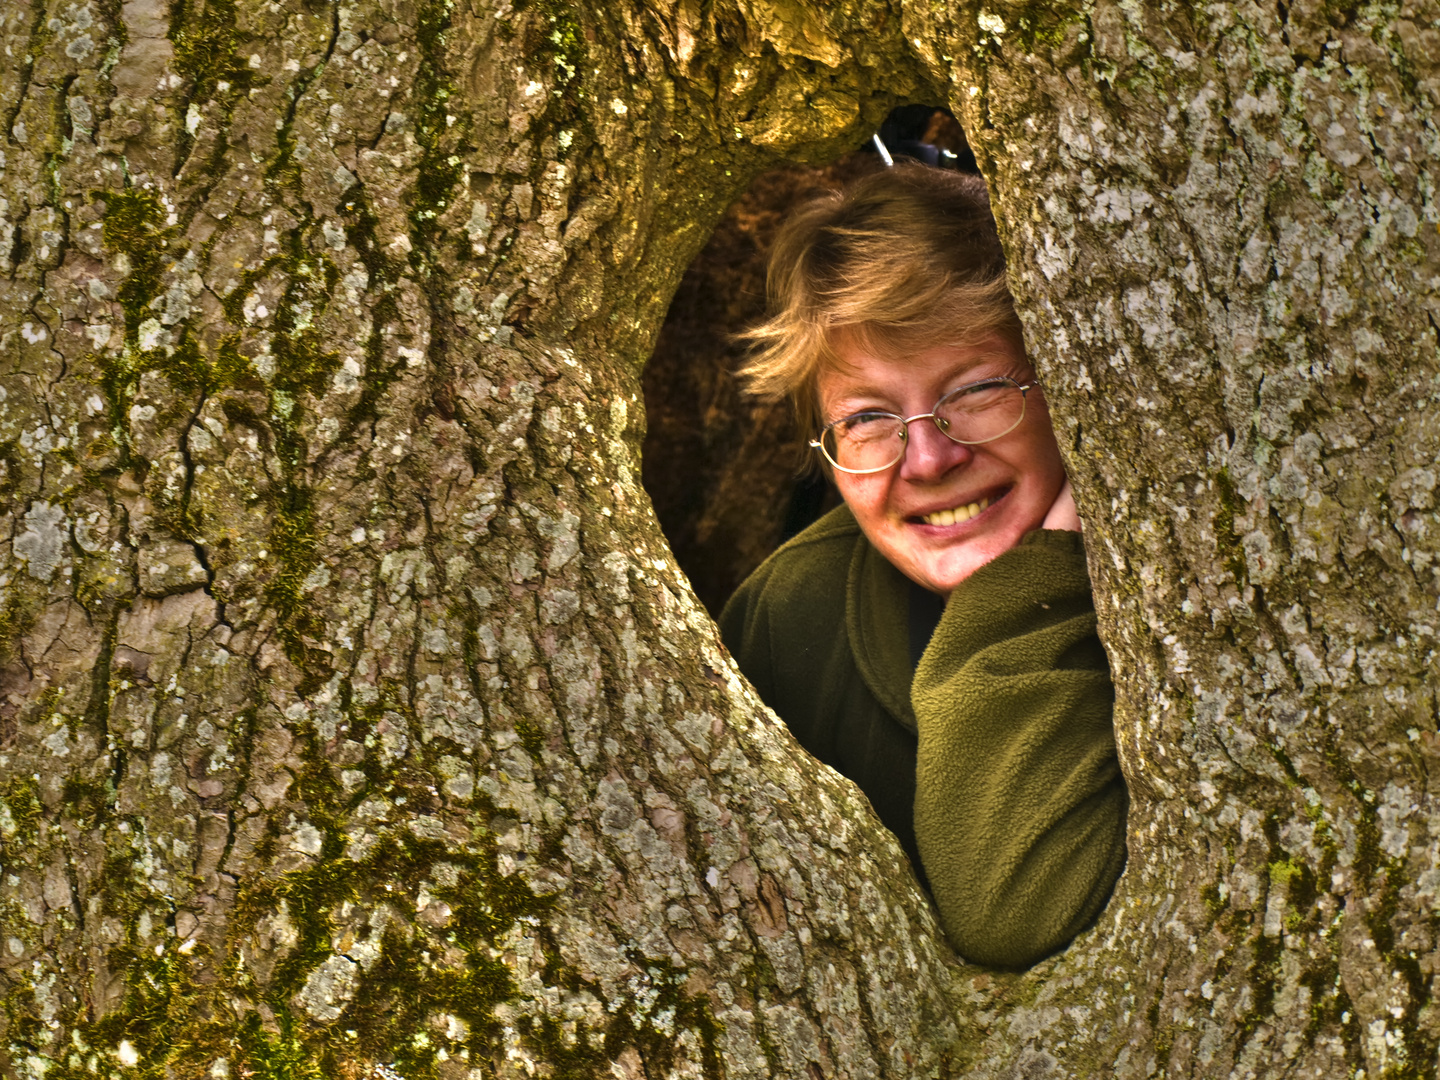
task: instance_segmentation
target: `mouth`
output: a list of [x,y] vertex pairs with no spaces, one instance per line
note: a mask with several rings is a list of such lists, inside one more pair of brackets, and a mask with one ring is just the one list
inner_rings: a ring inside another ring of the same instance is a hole
[[973,501],[942,509],[914,517],[912,521],[934,527],[946,527],[966,522],[978,516],[991,506],[1003,499],[1009,493],[1007,489],[998,493],[986,494]]

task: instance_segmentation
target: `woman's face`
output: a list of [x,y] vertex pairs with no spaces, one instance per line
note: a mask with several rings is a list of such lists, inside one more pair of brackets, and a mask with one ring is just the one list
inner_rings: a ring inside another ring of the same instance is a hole
[[[970,447],[950,440],[929,419],[911,423],[905,458],[885,471],[865,476],[834,471],[836,485],[870,543],[906,576],[929,590],[946,596],[978,568],[1016,545],[1025,533],[1040,527],[1066,480],[1047,409],[1037,388],[1029,391],[1023,420],[1013,431],[993,441]],[[928,413],[940,397],[959,386],[992,376],[1009,376],[1024,386],[1034,375],[1020,347],[997,337],[969,346],[938,346],[903,360],[881,358],[846,340],[836,344],[837,363],[822,370],[817,385],[822,415],[827,423],[867,408],[908,416]],[[979,509],[973,516],[947,524],[933,523],[935,515],[959,508]]]

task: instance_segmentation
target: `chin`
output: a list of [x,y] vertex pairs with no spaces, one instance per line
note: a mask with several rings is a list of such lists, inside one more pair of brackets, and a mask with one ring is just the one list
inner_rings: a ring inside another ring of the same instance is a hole
[[921,562],[912,562],[909,569],[902,563],[896,563],[897,567],[908,577],[929,590],[946,596],[957,587],[978,568],[991,560],[987,558],[978,560],[950,561],[941,564]]
[[986,542],[964,544],[961,550],[945,552],[938,557],[916,559],[911,564],[917,572],[908,575],[924,587],[946,596],[983,566],[1015,546],[1024,535],[1023,531],[1012,541],[998,537]]
[[989,559],[959,568],[948,569],[943,573],[937,572],[929,576],[923,584],[933,591],[946,596],[961,585],[972,574]]

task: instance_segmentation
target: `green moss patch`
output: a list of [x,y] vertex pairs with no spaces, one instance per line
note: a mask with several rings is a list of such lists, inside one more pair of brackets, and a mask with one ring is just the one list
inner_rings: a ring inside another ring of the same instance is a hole
[[40,798],[38,782],[32,778],[17,776],[9,779],[0,785],[0,835],[4,838],[7,848],[29,846],[35,842],[44,807]]

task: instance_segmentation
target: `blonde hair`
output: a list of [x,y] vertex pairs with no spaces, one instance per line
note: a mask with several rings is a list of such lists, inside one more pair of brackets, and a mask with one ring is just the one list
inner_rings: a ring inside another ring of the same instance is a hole
[[773,400],[790,396],[803,429],[813,434],[821,425],[815,384],[822,367],[839,362],[834,349],[839,338],[882,356],[898,357],[941,344],[972,344],[997,333],[1020,345],[1020,326],[1006,280],[1004,258],[983,180],[918,164],[899,163],[805,205],[779,230],[770,260],[767,287],[772,317],[744,335],[755,351],[739,373],[750,392]]

